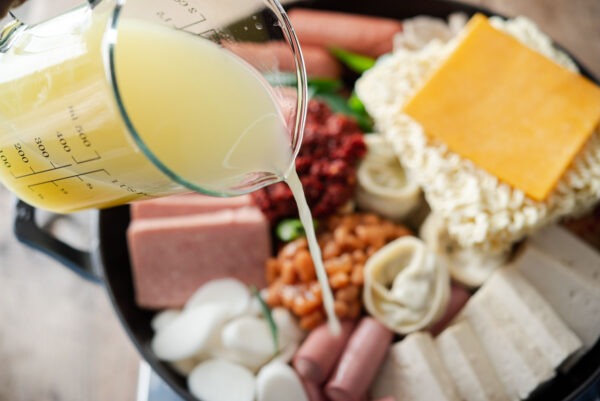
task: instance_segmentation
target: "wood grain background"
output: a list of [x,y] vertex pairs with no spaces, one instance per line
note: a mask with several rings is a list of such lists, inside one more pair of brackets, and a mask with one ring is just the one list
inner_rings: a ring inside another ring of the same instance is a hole
[[[13,200],[7,190],[0,186],[0,208],[3,212],[0,228],[0,401],[135,401],[137,373],[139,358],[116,318],[103,288],[84,281],[52,260],[17,243],[11,232],[11,207]],[[595,74],[600,77],[600,0],[468,0],[469,3],[482,5],[501,13],[512,16],[520,14],[531,18],[554,39],[567,48]],[[91,241],[83,231],[78,237],[83,243]],[[90,218],[87,214],[74,216],[75,221]]]

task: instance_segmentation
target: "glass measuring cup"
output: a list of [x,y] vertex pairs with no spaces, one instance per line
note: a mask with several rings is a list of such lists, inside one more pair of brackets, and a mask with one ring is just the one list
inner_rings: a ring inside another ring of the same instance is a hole
[[306,76],[298,43],[280,4],[275,0],[105,0],[84,5],[30,28],[16,20],[3,29],[0,41],[0,181],[19,197],[34,206],[58,212],[69,212],[90,208],[104,208],[137,200],[193,190],[219,196],[243,194],[283,179],[291,168],[301,140],[306,110]]

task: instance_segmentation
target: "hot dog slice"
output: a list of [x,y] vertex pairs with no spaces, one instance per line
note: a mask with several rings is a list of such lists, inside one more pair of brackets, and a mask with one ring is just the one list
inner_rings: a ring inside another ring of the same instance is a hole
[[342,328],[340,336],[334,336],[330,331],[327,325],[323,324],[313,330],[308,336],[299,349],[294,358],[293,365],[299,375],[305,379],[318,384],[324,383],[333,370],[342,353],[355,326],[353,321],[347,320],[341,323]]
[[451,289],[450,299],[445,313],[439,321],[429,328],[429,332],[434,336],[435,336],[442,332],[460,311],[470,297],[470,292],[462,286],[456,284],[452,284]]
[[370,317],[365,317],[360,322],[350,338],[336,369],[326,386],[325,391],[328,398],[332,401],[361,401],[365,395],[386,355],[393,337],[393,333],[376,320]]
[[288,15],[302,46],[316,45],[327,48],[338,47],[357,53],[373,57],[380,56],[391,51],[393,46],[393,38],[395,34],[402,31],[402,24],[398,21],[391,19],[326,11],[320,11],[297,8],[289,11]]
[[323,393],[322,386],[309,380],[303,380],[303,384],[305,392],[308,397],[309,401],[328,401]]
[[[291,72],[295,71],[296,66],[289,47],[283,42],[277,41],[263,43],[239,42],[225,45],[228,49],[249,63],[260,71],[280,71]],[[307,45],[302,47],[302,52],[304,59],[308,77],[337,78],[341,75],[341,67],[337,60],[323,47]]]

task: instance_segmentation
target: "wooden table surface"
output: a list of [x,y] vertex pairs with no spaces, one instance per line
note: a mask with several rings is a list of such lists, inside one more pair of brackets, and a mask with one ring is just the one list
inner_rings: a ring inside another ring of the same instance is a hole
[[[103,287],[83,280],[44,255],[34,252],[20,244],[14,239],[11,229],[11,210],[13,199],[6,189],[0,186],[0,208],[4,216],[0,225],[0,401],[135,401],[139,357],[116,318]],[[469,3],[483,5],[495,11],[511,16],[522,14],[528,16],[553,38],[571,51],[592,72],[600,77],[600,0],[468,0]],[[75,216],[77,221],[90,217],[86,213]],[[83,232],[78,238],[85,243],[87,233]]]

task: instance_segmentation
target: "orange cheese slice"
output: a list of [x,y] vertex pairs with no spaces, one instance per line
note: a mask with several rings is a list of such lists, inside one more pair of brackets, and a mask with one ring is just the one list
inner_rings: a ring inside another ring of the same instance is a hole
[[600,88],[587,79],[560,66],[544,56],[530,49],[511,36],[494,28],[484,16],[476,15],[471,19],[457,48],[405,106],[403,111],[420,123],[429,137],[442,142],[451,150],[536,200],[543,200],[547,198],[600,121]]

